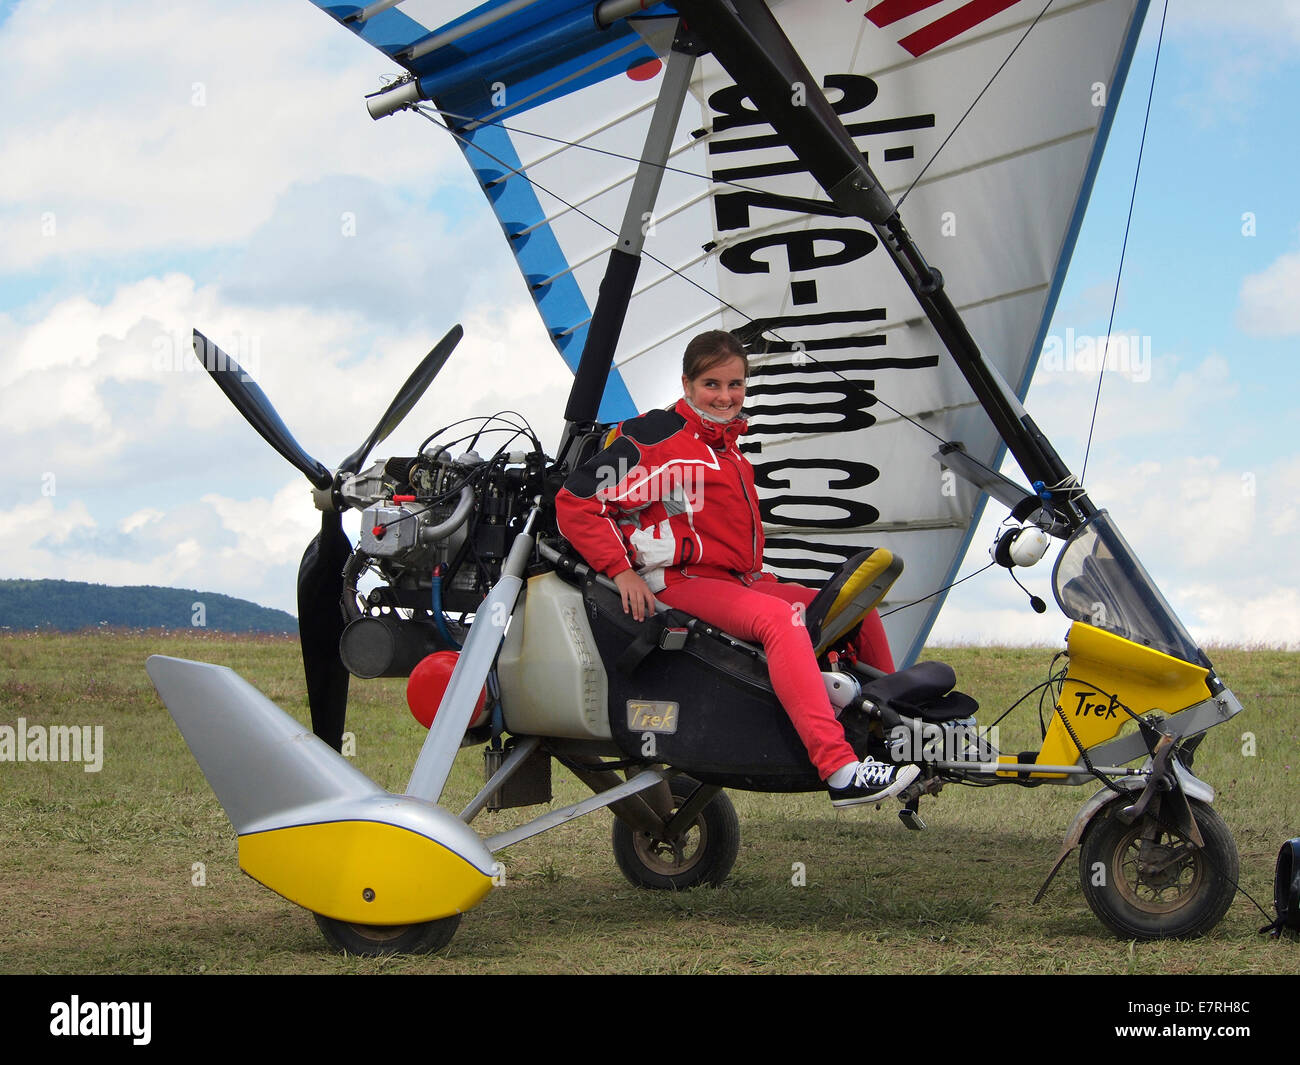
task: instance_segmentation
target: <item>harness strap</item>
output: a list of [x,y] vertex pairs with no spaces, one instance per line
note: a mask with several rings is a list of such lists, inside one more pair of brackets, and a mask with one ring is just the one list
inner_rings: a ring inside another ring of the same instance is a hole
[[689,631],[687,627],[688,616],[674,610],[670,610],[646,619],[642,624],[638,634],[619,656],[615,666],[623,673],[629,675],[635,671],[649,654],[655,650],[679,651],[685,647]]

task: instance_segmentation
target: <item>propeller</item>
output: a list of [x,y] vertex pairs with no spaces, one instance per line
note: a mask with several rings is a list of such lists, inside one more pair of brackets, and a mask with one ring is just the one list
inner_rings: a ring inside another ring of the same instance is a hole
[[340,470],[354,473],[358,471],[373,448],[389,436],[419,399],[446,362],[463,336],[463,329],[458,323],[443,337],[414,370],[392,401],[387,410],[364,443],[340,464]]
[[353,548],[343,530],[341,510],[324,510],[320,530],[307,547],[302,557],[297,580],[297,599],[300,639],[313,732],[337,751],[341,752],[350,676],[339,655],[339,644],[346,622],[341,606],[344,567]]
[[313,484],[318,489],[329,488],[333,481],[330,471],[306,453],[293,437],[260,387],[235,361],[195,328],[193,335],[193,343],[196,356],[226,396],[254,429]]
[[455,325],[414,369],[364,443],[344,459],[334,473],[308,454],[295,440],[260,387],[232,358],[196,329],[192,337],[196,356],[230,401],[256,431],[313,484],[316,504],[322,511],[321,528],[303,553],[298,576],[297,595],[300,637],[313,732],[332,747],[341,750],[350,675],[339,657],[339,643],[345,623],[342,607],[343,569],[353,548],[342,528],[342,511],[348,507],[335,490],[340,477],[358,472],[373,448],[390,435],[423,395],[464,335],[461,325]]

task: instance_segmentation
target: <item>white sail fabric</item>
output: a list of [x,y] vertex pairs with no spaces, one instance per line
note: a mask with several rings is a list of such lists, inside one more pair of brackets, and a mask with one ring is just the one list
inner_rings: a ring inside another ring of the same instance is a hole
[[[672,402],[679,393],[680,359],[688,339],[707,328],[743,329],[759,337],[751,365],[748,449],[756,468],[768,534],[768,564],[784,576],[815,583],[861,545],[889,547],[907,566],[883,610],[924,598],[951,581],[978,515],[979,494],[932,460],[940,441],[959,441],[980,461],[996,466],[1002,443],[866,223],[837,216],[805,168],[709,55],[698,60],[657,203],[646,221],[645,253],[601,415],[610,420]],[[909,188],[991,78],[993,83],[907,196],[900,213],[980,346],[1022,396],[1032,372],[1145,8],[1145,0],[1056,0],[1042,16],[1043,0],[786,0],[769,4],[817,82],[791,92],[824,91],[893,199]],[[665,4],[601,32],[588,29],[592,4],[540,0],[406,64],[454,125],[532,290],[542,318],[569,366],[576,366],[611,247],[621,225],[659,85],[676,18]],[[899,664],[915,659],[942,600],[941,596],[885,618]],[[362,34],[391,55],[442,28],[415,23],[415,0],[407,0],[401,22],[379,14]],[[486,4],[472,11],[436,2],[464,24],[507,5]],[[763,199],[774,195],[818,202],[799,212]]]

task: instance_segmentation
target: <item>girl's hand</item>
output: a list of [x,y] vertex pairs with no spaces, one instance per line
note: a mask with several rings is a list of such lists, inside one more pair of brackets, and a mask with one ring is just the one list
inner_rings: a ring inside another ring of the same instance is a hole
[[613,579],[621,594],[624,612],[629,613],[640,623],[647,616],[652,616],[655,611],[655,598],[645,581],[635,570],[629,569],[621,572]]

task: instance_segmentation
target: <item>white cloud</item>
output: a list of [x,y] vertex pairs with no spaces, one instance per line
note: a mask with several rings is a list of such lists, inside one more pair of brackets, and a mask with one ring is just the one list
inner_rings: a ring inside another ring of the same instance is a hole
[[[1152,355],[1145,338],[1139,338],[1139,353],[1116,362],[1122,369],[1108,371],[1101,383],[1101,398],[1093,431],[1093,457],[1109,448],[1132,448],[1134,438],[1158,436],[1166,440],[1188,431],[1238,392],[1228,361],[1216,352],[1189,366],[1185,357],[1166,353]],[[1082,467],[1083,444],[1087,441],[1098,381],[1095,363],[1080,360],[1069,364],[1060,358],[1044,361],[1036,371],[1031,385],[1029,405],[1039,425],[1070,462]]]
[[[111,531],[93,517],[96,500],[81,498],[65,502],[48,499],[18,506],[0,517],[0,541],[4,554],[4,578],[61,579],[113,585],[160,585],[221,592],[292,609],[293,578],[301,552],[316,530],[297,521],[278,495],[274,501],[250,501],[249,511],[260,505],[265,534],[260,538],[249,536],[240,509],[221,499],[135,513]],[[282,549],[289,535],[298,538],[295,550]]]
[[1225,35],[1263,45],[1278,47],[1300,43],[1300,5],[1294,0],[1255,0],[1241,4],[1225,4],[1218,0],[1178,0],[1169,6],[1173,25],[1179,31],[1200,34],[1220,41]]
[[1300,591],[1293,587],[1268,587],[1256,589],[1228,588],[1208,584],[1182,588],[1182,596],[1188,607],[1184,620],[1193,636],[1203,644],[1224,643],[1256,644],[1300,651]]
[[[330,407],[321,400],[332,376],[338,391],[349,392],[338,379],[340,362],[370,345],[369,324],[352,315],[311,312],[297,308],[239,308],[221,304],[211,288],[198,290],[189,277],[171,275],[122,284],[103,305],[81,296],[55,305],[45,317],[20,330],[2,367],[3,394],[0,403],[4,436],[24,463],[60,471],[135,476],[162,460],[201,449],[206,437],[229,426],[225,402],[194,359],[188,338],[195,323],[231,352],[242,356],[291,423],[329,426]],[[402,380],[395,365],[388,379]],[[143,460],[134,469],[128,459]]]
[[1280,256],[1261,272],[1249,275],[1242,282],[1236,315],[1237,325],[1249,334],[1259,336],[1285,336],[1300,333],[1300,299],[1296,298],[1300,290],[1300,252],[1290,252]]
[[152,522],[156,521],[164,517],[164,513],[154,508],[145,508],[130,515],[119,523],[119,530],[125,534],[129,534]]
[[[55,578],[110,584],[184,584],[195,568],[202,550],[197,537],[187,536],[165,545],[161,523],[147,539],[158,539],[144,551],[136,529],[123,535],[106,531],[92,514],[92,502],[80,497],[65,501],[58,496],[18,505],[0,516],[0,542],[4,552],[4,576],[34,579]],[[154,547],[164,547],[155,554]]]
[[[1215,568],[1222,574],[1241,570],[1242,551],[1250,551],[1256,532],[1256,497],[1247,491],[1240,471],[1224,469],[1218,457],[1185,457],[1164,464],[1142,483],[1138,496],[1131,500],[1127,509],[1134,514],[1133,525],[1144,530],[1144,538],[1159,545],[1157,557],[1163,565],[1194,571],[1206,567]],[[1257,566],[1257,559],[1249,559],[1249,569]]]
[[177,7],[84,0],[20,4],[0,27],[0,97],[24,103],[10,110],[0,140],[0,223],[10,237],[0,244],[0,270],[25,270],[50,258],[239,243],[269,217],[276,198],[293,183],[326,173],[353,174],[429,191],[444,179],[464,180],[456,147],[422,120],[404,114],[376,123],[365,113],[363,96],[400,69],[305,3],[190,3]]
[[[1182,43],[1193,62],[1194,76],[1184,78],[1174,94],[1184,120],[1203,128],[1225,123],[1245,129],[1254,106],[1263,99],[1261,90],[1266,79],[1291,60],[1300,39],[1300,6],[1292,0],[1253,0],[1249,3],[1224,4],[1218,0],[1174,0],[1169,4],[1165,44]],[[1144,42],[1154,44],[1161,20],[1159,6],[1153,3],[1145,24]]]
[[1255,473],[1248,473],[1243,487],[1260,495],[1260,516],[1262,525],[1270,536],[1278,538],[1288,537],[1293,539],[1300,530],[1300,456],[1281,461],[1267,476],[1261,486]]
[[[23,465],[113,475],[128,457],[162,457],[217,449],[233,430],[252,440],[251,432],[203,372],[191,349],[190,330],[197,325],[257,381],[301,444],[328,466],[337,462],[364,438],[404,380],[440,335],[417,323],[397,322],[381,327],[357,311],[326,311],[302,306],[238,305],[178,274],[124,284],[103,305],[81,296],[55,305],[42,319],[18,330],[0,370],[0,434]],[[557,431],[570,378],[531,305],[506,303],[465,313],[466,336],[404,430],[412,446],[436,423],[524,403],[541,433]]]
[[260,558],[271,564],[297,563],[304,549],[319,529],[320,516],[312,504],[309,487],[302,479],[296,478],[286,484],[269,500],[264,497],[238,500],[212,493],[204,494],[200,500],[213,509],[224,531],[233,535],[233,542],[228,538],[220,553],[224,560],[239,558]]
[[65,544],[81,531],[95,529],[96,523],[83,502],[75,500],[70,504],[58,509],[52,496],[29,503],[21,503],[6,511],[0,511],[0,543],[14,544],[26,549],[41,543],[53,545]]
[[[82,296],[57,304],[40,320],[15,328],[14,343],[0,370],[0,443],[9,459],[1,488],[18,505],[0,516],[0,576],[55,577],[115,584],[167,584],[221,592],[292,610],[298,557],[320,524],[306,485],[249,427],[202,371],[189,348],[189,326],[199,322],[229,353],[236,353],[263,388],[300,444],[327,465],[335,464],[364,438],[435,338],[424,328],[400,322],[383,329],[356,312],[324,312],[300,306],[249,306],[230,303],[212,286],[198,288],[188,276],[172,275],[122,284],[101,304]],[[552,452],[557,444],[570,378],[531,305],[505,303],[464,313],[465,337],[434,384],[400,428],[370,458],[409,453],[435,428],[468,416],[515,408],[527,418]],[[488,434],[477,447],[485,455],[506,442],[506,436]],[[54,499],[41,498],[46,473],[53,475]],[[475,430],[472,423],[444,440]]]
[[315,182],[295,184],[278,199],[271,217],[257,229],[224,272],[220,295],[231,302],[254,306],[293,303],[333,312],[345,311],[381,321],[427,322],[431,328],[446,328],[468,302],[523,298],[523,286],[509,252],[486,208],[459,219],[447,203],[406,196],[372,179],[349,176],[332,176]]

